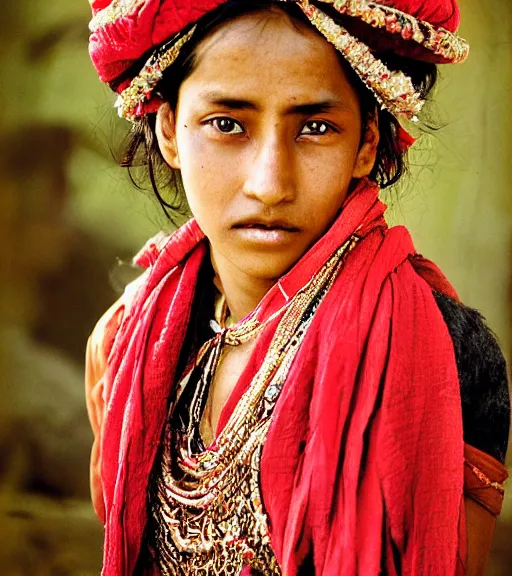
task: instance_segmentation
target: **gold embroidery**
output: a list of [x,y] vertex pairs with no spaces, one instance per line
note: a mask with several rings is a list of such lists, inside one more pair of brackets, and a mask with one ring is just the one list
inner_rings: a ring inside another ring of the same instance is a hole
[[486,475],[478,468],[471,463],[466,460],[467,464],[478,479],[487,487],[491,487],[498,491],[503,496],[505,491],[503,484],[493,481]]
[[395,116],[405,115],[413,121],[417,120],[416,116],[422,109],[424,101],[414,87],[411,79],[402,72],[389,70],[382,61],[373,56],[368,46],[351,35],[343,28],[335,23],[332,19],[313,5],[304,5],[299,5],[315,28],[341,53],[360,78],[373,93],[380,104]]
[[188,33],[180,37],[175,37],[165,44],[151,56],[139,74],[133,79],[128,87],[119,95],[115,105],[120,116],[133,121],[144,114],[144,103],[150,98],[155,87],[161,79],[165,70],[173,63],[179,55],[181,49],[184,44],[189,41],[195,29],[195,25]]
[[89,28],[91,32],[95,32],[96,30],[114,22],[120,18],[132,12],[136,6],[144,4],[145,0],[113,0],[112,3],[102,10],[96,13],[96,14],[89,23]]
[[455,63],[464,61],[469,53],[469,45],[463,38],[441,27],[436,28],[426,21],[421,21],[410,15],[395,8],[369,0],[320,0],[331,5],[341,14],[358,18],[367,24],[375,28],[385,28],[388,33],[399,35],[405,40],[412,40],[445,59]]

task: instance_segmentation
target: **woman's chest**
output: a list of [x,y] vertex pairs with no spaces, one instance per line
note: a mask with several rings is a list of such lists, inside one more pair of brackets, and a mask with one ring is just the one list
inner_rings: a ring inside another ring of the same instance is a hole
[[206,445],[210,444],[214,439],[222,413],[235,389],[248,363],[255,346],[254,342],[250,341],[242,345],[234,347],[226,346],[221,357],[210,386],[206,407],[201,420],[201,433]]

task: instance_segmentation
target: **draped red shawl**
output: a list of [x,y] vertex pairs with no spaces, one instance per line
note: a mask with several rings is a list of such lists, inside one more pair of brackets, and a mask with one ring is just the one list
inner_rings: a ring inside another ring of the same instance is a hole
[[[365,180],[348,198],[332,227],[266,295],[255,312],[264,321],[300,289],[350,235],[356,234],[362,239],[347,257],[344,268],[317,311],[307,335],[296,356],[275,410],[261,462],[261,485],[264,504],[270,520],[272,544],[284,575],[294,576],[307,553],[313,552],[315,573],[320,576],[391,574],[445,576],[460,573],[465,559],[463,501],[464,452],[460,393],[454,352],[449,333],[431,292],[433,288],[453,296],[453,291],[437,268],[417,255],[405,227],[387,228],[383,218],[385,206],[378,200],[378,189]],[[101,476],[105,509],[104,576],[132,574],[138,557],[146,521],[147,485],[166,417],[167,399],[176,376],[176,365],[188,323],[199,269],[207,251],[203,234],[193,220],[160,245],[150,243],[137,260],[148,268],[131,301],[127,304],[109,356],[104,395],[106,405],[101,442]],[[262,332],[246,368],[225,407],[218,425],[221,429],[261,363],[277,324],[274,320]]]

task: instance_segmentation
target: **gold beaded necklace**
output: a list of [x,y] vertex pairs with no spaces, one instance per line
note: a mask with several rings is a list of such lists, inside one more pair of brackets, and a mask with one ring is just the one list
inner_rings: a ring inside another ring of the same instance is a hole
[[[295,296],[263,323],[254,316],[223,330],[202,347],[196,364],[185,387],[192,386],[190,401],[181,403],[182,395],[172,408],[164,436],[164,447],[152,503],[152,523],[154,534],[155,561],[163,575],[187,574],[191,576],[237,574],[246,565],[265,576],[282,575],[271,546],[267,516],[263,507],[259,483],[260,456],[271,422],[272,413],[293,361],[320,304],[340,272],[345,256],[357,243],[357,237],[351,237]],[[280,319],[264,360],[247,390],[238,403],[225,426],[211,446],[205,448],[200,437],[199,424],[205,405],[208,389],[225,345],[236,346],[253,338],[273,319],[280,315]]]

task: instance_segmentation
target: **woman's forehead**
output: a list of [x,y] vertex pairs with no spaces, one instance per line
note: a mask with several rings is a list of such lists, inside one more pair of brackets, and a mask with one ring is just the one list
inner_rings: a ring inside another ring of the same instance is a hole
[[193,86],[204,95],[213,92],[244,94],[256,94],[269,91],[277,96],[276,92],[304,101],[337,99],[348,90],[353,90],[339,61],[339,56],[334,48],[312,28],[291,19],[288,15],[280,11],[265,11],[242,16],[225,23],[199,44],[196,50],[196,66],[182,88]]

